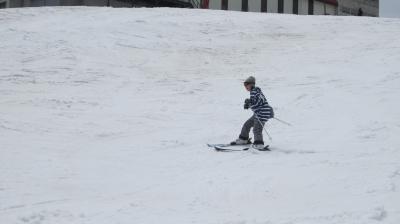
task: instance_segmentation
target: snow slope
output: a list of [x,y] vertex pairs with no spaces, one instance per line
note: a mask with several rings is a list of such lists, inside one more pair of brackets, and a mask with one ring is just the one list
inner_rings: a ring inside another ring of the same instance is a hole
[[[400,223],[400,41],[400,20],[372,18],[303,16],[181,9],[123,9],[77,7],[0,9],[0,223],[64,224],[79,223],[101,224],[120,223],[225,223],[238,224],[295,223],[314,224]],[[248,95],[241,83],[249,75],[254,75],[275,110],[277,117],[292,123],[291,128],[272,119],[266,126],[272,137],[272,152],[257,152],[219,153],[207,148],[205,143],[224,143],[236,138],[244,121],[252,114],[242,109],[242,102]]]

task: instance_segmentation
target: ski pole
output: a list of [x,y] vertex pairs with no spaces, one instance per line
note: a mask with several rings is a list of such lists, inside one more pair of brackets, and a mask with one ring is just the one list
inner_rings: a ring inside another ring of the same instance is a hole
[[280,122],[289,126],[291,126],[293,125],[285,121],[279,119],[275,117],[273,118]]
[[254,114],[256,118],[259,122],[260,124],[263,128],[263,129],[266,133],[270,141],[272,141],[272,137],[271,137],[262,123],[259,119],[257,115],[255,114]]

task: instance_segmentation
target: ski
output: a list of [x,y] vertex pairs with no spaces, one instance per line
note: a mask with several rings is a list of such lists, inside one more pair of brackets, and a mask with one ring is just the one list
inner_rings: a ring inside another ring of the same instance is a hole
[[213,146],[213,148],[217,151],[222,151],[226,152],[235,151],[246,151],[252,148],[259,151],[271,151],[271,148],[270,150],[269,145],[267,145],[263,148],[261,149],[255,148],[252,144],[251,146],[247,145],[235,145],[238,146],[244,146],[241,148],[236,147],[222,146]]
[[240,148],[241,149],[237,148],[225,148],[227,147],[214,146],[214,149],[217,151],[222,151],[226,152],[231,151],[247,151],[249,148],[250,147]]
[[231,146],[231,143],[227,144],[207,144],[208,147],[213,147],[211,148],[218,147],[226,147]]
[[250,143],[248,144],[238,145],[234,142],[227,144],[207,144],[207,146],[212,148],[217,147],[221,147],[219,148],[223,147],[236,146],[248,146],[252,145]]
[[222,147],[237,146],[247,146],[251,145],[251,137],[248,141],[248,144],[241,145],[237,145],[236,142],[233,141],[233,142],[225,144],[224,143],[220,144],[207,144],[208,147],[213,147],[211,148],[217,147],[221,148]]
[[268,146],[270,145],[267,145],[260,149],[254,147],[254,145],[252,145],[252,149],[253,148],[259,151],[271,151],[270,147]]

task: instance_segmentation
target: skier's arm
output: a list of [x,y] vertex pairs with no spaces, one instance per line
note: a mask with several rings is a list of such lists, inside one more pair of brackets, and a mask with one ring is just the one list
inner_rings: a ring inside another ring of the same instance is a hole
[[264,100],[262,96],[261,98],[259,93],[255,93],[257,94],[251,94],[250,100],[251,104],[251,109],[254,109],[263,105],[265,101]]

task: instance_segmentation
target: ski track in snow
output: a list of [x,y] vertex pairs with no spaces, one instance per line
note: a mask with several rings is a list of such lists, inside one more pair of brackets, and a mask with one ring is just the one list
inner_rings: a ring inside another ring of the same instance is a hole
[[[303,16],[180,9],[121,9],[86,7],[46,7],[0,10],[0,164],[0,222],[21,224],[78,223],[210,223],[239,224],[294,223],[298,224],[361,223],[377,223],[398,224],[400,220],[400,108],[398,101],[400,94],[400,20],[396,19],[314,16]],[[253,74],[276,112],[277,117],[292,123],[290,127],[271,119],[266,126],[273,138],[270,152],[249,151],[220,153],[208,148],[205,143],[224,143],[236,138],[244,121],[252,114],[242,109],[243,100],[248,96],[242,85],[243,78]]]

